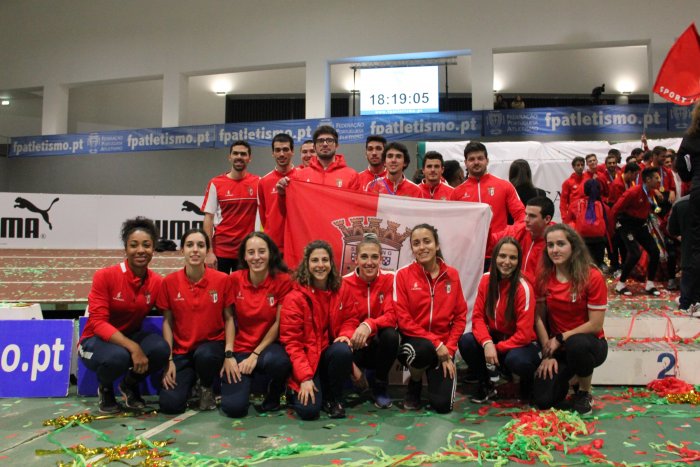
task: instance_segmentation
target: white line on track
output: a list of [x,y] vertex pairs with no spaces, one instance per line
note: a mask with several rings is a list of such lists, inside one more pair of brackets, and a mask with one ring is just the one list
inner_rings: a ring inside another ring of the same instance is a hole
[[[184,420],[191,417],[199,412],[193,410],[189,410],[180,416],[163,423],[154,427],[140,435],[138,438],[149,438],[158,434]],[[86,461],[86,465],[93,465],[98,461],[105,457],[105,454],[101,454],[91,458]]]

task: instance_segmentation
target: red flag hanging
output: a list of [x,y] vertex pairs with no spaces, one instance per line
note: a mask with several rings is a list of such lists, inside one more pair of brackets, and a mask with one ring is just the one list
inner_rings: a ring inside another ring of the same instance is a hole
[[658,74],[653,91],[665,99],[678,105],[690,105],[700,99],[700,37],[693,22],[683,33],[672,46]]

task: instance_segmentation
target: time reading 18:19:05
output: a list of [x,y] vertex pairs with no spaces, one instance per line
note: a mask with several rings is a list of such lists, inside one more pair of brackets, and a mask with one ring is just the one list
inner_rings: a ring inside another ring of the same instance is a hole
[[428,92],[419,93],[417,92],[412,94],[400,93],[395,93],[390,95],[382,94],[371,94],[369,97],[372,105],[387,105],[428,103],[430,99]]

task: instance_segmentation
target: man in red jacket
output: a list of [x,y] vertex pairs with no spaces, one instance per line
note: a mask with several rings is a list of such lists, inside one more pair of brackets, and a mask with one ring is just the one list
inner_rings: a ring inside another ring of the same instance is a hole
[[465,163],[467,168],[468,176],[464,183],[457,187],[452,194],[451,200],[486,203],[490,205],[493,215],[490,228],[494,231],[503,230],[507,225],[507,214],[511,215],[515,223],[524,220],[525,210],[523,204],[519,198],[515,189],[511,183],[487,173],[488,163],[488,153],[485,145],[477,141],[470,141],[464,149]]
[[575,156],[571,163],[574,172],[563,182],[560,197],[560,210],[561,218],[565,219],[569,218],[569,206],[574,204],[579,199],[584,198],[583,185],[587,179],[584,176],[585,159],[580,156]]
[[364,191],[411,197],[422,198],[422,191],[417,185],[405,177],[404,171],[410,163],[410,156],[407,147],[401,143],[397,142],[392,142],[387,145],[382,154],[382,161],[386,168],[386,172],[383,177],[375,178],[364,187]]
[[626,281],[641,256],[640,246],[647,252],[649,260],[645,290],[648,295],[656,296],[660,295],[653,282],[659,262],[660,253],[655,241],[650,234],[647,225],[647,219],[652,211],[656,212],[660,211],[656,191],[660,185],[660,177],[658,168],[648,167],[642,171],[642,179],[644,183],[627,190],[614,205],[611,211],[610,222],[617,222],[621,236],[627,251],[626,257],[619,280],[615,287],[616,292],[621,295],[630,296],[631,292],[626,286]]
[[336,153],[338,145],[338,133],[332,126],[322,125],[314,131],[313,139],[316,153],[316,157],[312,159],[309,166],[300,168],[290,177],[282,177],[277,184],[277,190],[279,194],[284,194],[287,186],[291,180],[316,183],[324,185],[357,191],[361,191],[358,173],[346,165],[344,156]]
[[260,179],[258,191],[259,211],[261,223],[265,231],[278,247],[283,255],[284,230],[286,217],[285,204],[280,202],[277,190],[277,183],[281,178],[291,176],[297,170],[292,161],[294,154],[294,142],[292,137],[284,132],[275,136],[272,141],[272,156],[275,161],[275,168]]
[[367,169],[359,173],[360,180],[360,184],[363,188],[377,178],[385,177],[386,173],[382,157],[387,141],[383,136],[377,135],[371,135],[367,137],[365,147],[365,152],[368,165]]
[[438,151],[429,151],[424,155],[422,169],[424,175],[424,179],[419,185],[423,194],[423,198],[428,199],[449,200],[454,190],[447,182],[443,180],[442,176],[444,172],[444,162],[443,157]]

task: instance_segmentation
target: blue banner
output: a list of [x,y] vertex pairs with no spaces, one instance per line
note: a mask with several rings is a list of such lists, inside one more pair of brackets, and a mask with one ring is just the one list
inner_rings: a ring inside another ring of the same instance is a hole
[[280,133],[287,133],[299,144],[311,138],[314,130],[320,125],[331,125],[338,131],[340,144],[361,144],[372,134],[382,135],[391,141],[448,140],[467,140],[482,137],[515,137],[549,135],[557,136],[631,133],[638,134],[645,128],[648,133],[680,132],[686,129],[690,121],[690,108],[666,104],[636,104],[620,106],[563,107],[514,110],[388,115],[242,123],[169,128],[158,128],[99,132],[83,134],[17,137],[10,139],[9,157],[117,153],[162,150],[212,148],[226,148],[236,140],[244,140],[255,146],[270,146],[273,137]]
[[71,155],[134,152],[161,150],[213,148],[215,143],[215,125],[210,125],[202,126],[125,130],[76,134],[18,137],[10,138],[10,157],[24,156]]
[[641,133],[644,127],[648,133],[668,132],[667,104],[639,105],[542,108],[524,110],[494,111],[486,111],[484,132],[484,136],[506,136],[553,135],[557,136],[608,133]]
[[273,137],[279,133],[286,133],[293,137],[297,145],[306,140],[312,139],[313,132],[319,125],[329,125],[335,128],[339,135],[339,143],[344,144],[364,144],[368,135],[381,135],[392,141],[434,139],[448,140],[453,139],[470,139],[481,136],[482,112],[455,112],[450,113],[383,115],[321,119],[296,120],[217,125],[216,133],[217,137],[216,147],[227,147],[236,140],[246,140],[252,145],[270,146]]
[[0,368],[1,372],[0,397],[63,397],[67,396],[70,377],[71,355],[73,348],[73,320],[8,320],[2,322],[0,329]]

